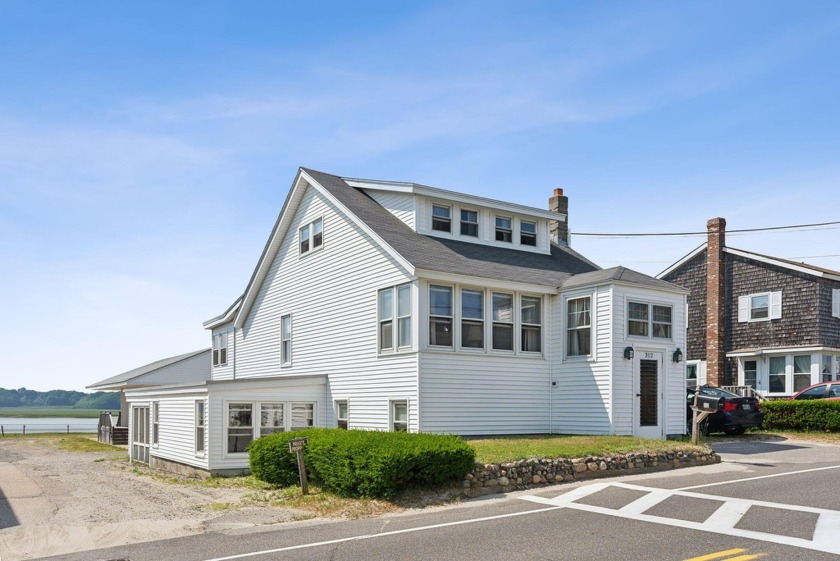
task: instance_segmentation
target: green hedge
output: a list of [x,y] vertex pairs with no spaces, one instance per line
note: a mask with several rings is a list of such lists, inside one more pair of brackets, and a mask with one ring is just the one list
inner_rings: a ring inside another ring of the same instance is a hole
[[328,429],[310,429],[293,433],[281,433],[258,439],[249,447],[251,470],[257,478],[273,483],[291,485],[297,482],[297,469],[295,457],[288,452],[288,439],[301,436],[310,437],[305,457],[311,479],[325,489],[343,496],[388,498],[409,485],[437,485],[464,477],[474,466],[475,450],[458,437],[449,435],[415,434],[392,432]]
[[760,406],[764,414],[763,421],[763,427],[768,430],[786,430],[832,432],[840,432],[840,401],[822,400],[795,401],[787,400],[777,400],[764,403]]

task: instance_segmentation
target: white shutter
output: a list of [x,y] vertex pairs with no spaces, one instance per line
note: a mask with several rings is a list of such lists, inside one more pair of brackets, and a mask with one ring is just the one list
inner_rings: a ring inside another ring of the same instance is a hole
[[840,318],[840,289],[833,289],[832,312],[832,316],[835,317]]
[[770,310],[769,319],[778,319],[782,317],[782,291],[770,293]]
[[750,301],[749,296],[739,296],[738,301],[738,322],[745,322],[749,321],[750,315]]

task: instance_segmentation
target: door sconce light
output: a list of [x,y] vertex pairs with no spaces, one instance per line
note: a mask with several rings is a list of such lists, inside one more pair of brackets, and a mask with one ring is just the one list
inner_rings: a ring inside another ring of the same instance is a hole
[[683,355],[682,351],[678,347],[674,353],[672,358],[674,363],[679,363],[682,361]]
[[624,349],[624,354],[623,352],[624,359],[630,360],[633,359],[634,355],[634,350],[632,346],[629,346]]

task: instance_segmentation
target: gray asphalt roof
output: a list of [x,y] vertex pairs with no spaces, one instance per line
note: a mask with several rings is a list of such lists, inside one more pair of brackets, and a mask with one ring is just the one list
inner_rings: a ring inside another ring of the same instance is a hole
[[100,386],[107,386],[122,383],[126,383],[135,378],[162,368],[193,357],[203,353],[210,353],[211,349],[204,349],[192,352],[172,357],[162,359],[117,375],[87,386],[88,388],[93,389]]
[[620,282],[633,284],[655,289],[662,289],[674,291],[687,292],[684,288],[669,282],[654,278],[654,277],[628,269],[622,266],[575,275],[566,280],[562,285],[562,289],[568,289],[610,282]]
[[439,238],[417,233],[362,191],[349,185],[340,177],[309,169],[302,168],[323,187],[373,230],[390,246],[415,267],[420,269],[554,287],[558,287],[572,275],[599,270],[598,266],[570,248],[551,244],[551,255],[534,253]]

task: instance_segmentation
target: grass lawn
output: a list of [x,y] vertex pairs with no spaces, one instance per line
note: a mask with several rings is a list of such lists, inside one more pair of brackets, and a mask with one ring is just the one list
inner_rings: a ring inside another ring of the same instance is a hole
[[96,435],[86,434],[42,433],[36,433],[32,434],[6,434],[0,441],[12,439],[35,439],[60,450],[75,452],[118,452],[126,455],[126,447],[115,446],[108,444],[98,442]]
[[532,458],[569,458],[616,453],[626,453],[646,451],[651,452],[660,452],[678,449],[693,448],[688,441],[665,441],[644,439],[626,436],[592,436],[534,435],[535,436],[469,439],[468,442],[476,451],[477,460],[484,463],[500,463]]
[[53,418],[57,417],[78,418],[98,418],[100,413],[99,409],[77,409],[70,407],[45,407],[0,407],[0,417],[29,418]]

